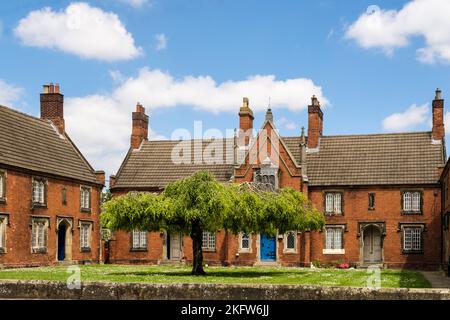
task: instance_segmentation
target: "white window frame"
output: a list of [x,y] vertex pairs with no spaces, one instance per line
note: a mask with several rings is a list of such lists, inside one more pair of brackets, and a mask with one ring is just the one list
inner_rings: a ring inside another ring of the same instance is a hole
[[8,215],[4,215],[0,214],[0,253],[6,253],[6,227],[8,224]]
[[[295,231],[289,231],[284,234],[284,238],[283,240],[284,244],[284,248],[283,252],[286,253],[297,253],[297,241],[298,243],[297,232]],[[288,239],[289,235],[293,235],[294,237],[294,248],[289,248],[288,245]]]
[[80,250],[83,251],[91,250],[92,234],[92,228],[93,224],[92,222],[84,221],[80,221],[79,228],[79,234],[80,234],[79,238],[80,242]]
[[135,250],[146,250],[147,248],[147,233],[146,231],[134,230],[132,232],[132,249]]
[[421,213],[422,211],[422,193],[419,191],[405,191],[403,194],[403,212],[410,213]]
[[215,251],[216,249],[216,234],[211,232],[206,232],[204,231],[202,235],[202,250],[207,251]]
[[32,218],[31,235],[31,248],[33,253],[46,253],[48,245],[48,238],[49,218]]
[[341,215],[343,212],[343,194],[340,192],[326,192],[325,195],[325,213],[328,214],[332,214]]
[[4,171],[0,171],[0,200],[4,200],[6,197],[6,173]]
[[38,205],[46,205],[46,180],[42,179],[33,178],[32,185],[32,200],[33,204]]
[[[325,226],[324,235],[325,239],[324,244],[323,254],[345,254],[344,241],[345,226],[339,225],[329,225]],[[333,238],[328,238],[331,236]],[[340,244],[339,246],[336,244]]]
[[423,235],[424,229],[423,225],[402,225],[402,251],[405,253],[423,253]]
[[[242,232],[239,235],[239,253],[251,253],[252,251],[252,234],[248,233],[249,234]],[[248,241],[248,247],[244,247],[243,244],[245,237],[247,237]]]
[[81,186],[80,189],[80,206],[81,210],[91,210],[91,187],[83,186]]

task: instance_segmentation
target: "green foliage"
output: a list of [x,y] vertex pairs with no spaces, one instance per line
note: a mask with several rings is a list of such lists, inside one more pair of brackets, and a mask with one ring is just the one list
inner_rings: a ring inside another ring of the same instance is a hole
[[148,193],[130,193],[124,196],[116,197],[105,203],[101,221],[104,226],[113,230],[120,230],[130,231],[136,229],[152,231],[166,230],[183,232],[185,234],[191,234],[194,223],[204,231],[215,232],[221,229],[229,230],[236,234],[240,232],[250,233],[254,232],[274,235],[278,232],[283,233],[289,230],[304,231],[322,230],[324,223],[324,217],[302,193],[290,188],[282,189],[278,192],[255,191],[244,185],[230,184],[220,184],[209,172],[198,172],[191,176],[168,185],[163,193],[159,195]]

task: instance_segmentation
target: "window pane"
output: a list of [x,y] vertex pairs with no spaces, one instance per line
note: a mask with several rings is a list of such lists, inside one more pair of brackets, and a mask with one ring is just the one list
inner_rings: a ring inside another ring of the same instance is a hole
[[287,249],[295,249],[295,239],[296,241],[295,233],[293,232],[289,232],[287,235]]
[[329,193],[327,194],[326,195],[326,212],[333,212],[333,194]]
[[410,192],[406,192],[405,194],[404,192],[404,196],[403,207],[404,211],[411,211],[411,194]]
[[215,234],[210,232],[203,232],[202,247],[205,249],[215,249]]
[[249,249],[249,245],[250,243],[248,234],[243,234],[242,237],[241,248],[244,249]]
[[341,195],[340,193],[336,193],[335,195],[334,193],[334,212],[336,213],[340,213],[342,212],[341,207]]
[[412,206],[411,211],[420,211],[420,196],[421,196],[419,192],[416,192],[412,193]]
[[421,249],[421,236],[422,230],[423,229],[419,228],[409,227],[411,228],[405,228],[404,231],[404,241],[403,245],[405,251],[420,251]]
[[5,219],[0,219],[0,248],[3,248],[4,246],[5,230],[6,229],[5,226],[6,224]]
[[333,245],[334,229],[332,228],[327,228],[326,231],[326,249],[333,249]]
[[4,182],[4,178],[3,174],[0,174],[0,198],[3,198],[4,196],[4,187],[3,189]]

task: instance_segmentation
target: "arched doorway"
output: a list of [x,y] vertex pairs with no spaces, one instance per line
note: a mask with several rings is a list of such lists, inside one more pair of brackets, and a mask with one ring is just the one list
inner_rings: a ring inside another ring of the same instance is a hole
[[377,225],[369,225],[364,228],[363,233],[363,242],[362,246],[363,252],[363,263],[365,264],[378,263],[382,263],[383,259],[382,250],[382,233],[380,229]]
[[57,228],[57,261],[70,261],[72,258],[72,226],[70,222],[65,219],[59,221]]

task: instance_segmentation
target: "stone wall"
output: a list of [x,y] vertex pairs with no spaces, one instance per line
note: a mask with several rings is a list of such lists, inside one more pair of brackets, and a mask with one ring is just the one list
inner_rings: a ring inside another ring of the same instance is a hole
[[450,289],[399,289],[389,288],[377,290],[366,288],[342,287],[329,287],[294,285],[290,285],[218,284],[160,284],[128,283],[111,283],[91,282],[82,284],[80,289],[68,289],[66,284],[62,282],[42,281],[15,281],[0,281],[0,299],[16,299],[20,298],[33,299],[81,299],[92,300],[96,299],[107,300],[450,300]]

